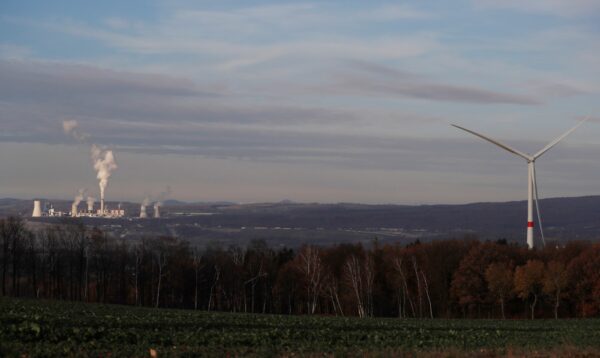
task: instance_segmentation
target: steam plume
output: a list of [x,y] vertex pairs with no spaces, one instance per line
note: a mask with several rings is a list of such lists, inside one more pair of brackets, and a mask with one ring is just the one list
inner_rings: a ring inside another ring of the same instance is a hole
[[93,209],[94,204],[96,200],[94,197],[90,196],[88,196],[86,201],[87,203],[88,211],[92,211]]
[[[96,171],[100,189],[101,210],[104,210],[104,204],[105,190],[108,184],[108,180],[115,169],[117,169],[117,165],[112,150],[104,149],[95,144],[91,144],[91,156],[93,163],[94,170]],[[63,130],[67,135],[71,136],[80,142],[85,142],[90,137],[89,134],[82,132],[79,128],[79,123],[75,120],[65,120],[62,122]]]
[[72,204],[72,208],[71,212],[74,217],[77,213],[77,208],[78,206],[84,198],[87,190],[84,188],[80,189],[79,189],[77,194],[76,195]]
[[73,205],[74,205],[78,206],[84,198],[87,190],[84,188],[80,188],[74,199]]
[[94,168],[97,173],[97,179],[99,180],[100,194],[100,198],[103,203],[104,197],[105,190],[108,184],[108,180],[115,169],[117,169],[117,166],[112,150],[108,150],[102,149],[96,145],[92,143],[91,151],[92,159],[94,163]]
[[84,142],[89,138],[89,134],[80,131],[78,122],[75,120],[64,120],[62,124],[64,133],[74,138],[78,141],[80,142]]
[[145,197],[141,205],[140,212],[140,218],[147,218],[147,214],[146,209],[150,204],[150,199],[147,195],[147,197]]
[[163,205],[163,201],[171,194],[171,189],[168,185],[165,190],[166,191],[161,192],[158,197],[157,200],[154,204],[154,217],[159,219],[160,215],[159,207]]

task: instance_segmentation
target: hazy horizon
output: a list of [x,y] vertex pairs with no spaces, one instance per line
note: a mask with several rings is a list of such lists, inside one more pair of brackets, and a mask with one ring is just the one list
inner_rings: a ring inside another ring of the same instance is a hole
[[[492,201],[479,201],[455,203],[433,202],[398,203],[390,202],[358,202],[346,201],[330,202],[308,201],[299,201],[287,199],[283,199],[274,201],[265,201],[247,202],[231,200],[191,200],[170,198],[164,201],[166,203],[170,201],[175,201],[187,204],[220,203],[230,203],[234,205],[276,204],[295,204],[308,205],[312,204],[323,205],[336,205],[340,204],[357,205],[375,205],[412,206],[458,205],[482,204],[491,203],[496,203],[498,204],[512,202],[526,202],[526,198],[524,199]],[[33,200],[47,200],[48,202],[57,201],[72,202],[74,198],[62,197],[33,197],[0,197],[0,200],[29,200],[33,202]],[[563,199],[574,198],[595,197],[600,196],[600,194],[596,195],[572,196],[561,196],[540,198],[540,200],[551,199]],[[140,203],[143,201],[127,200],[114,200],[107,198],[107,202],[111,203],[118,202],[124,202],[134,204]],[[157,200],[150,199],[151,204]]]

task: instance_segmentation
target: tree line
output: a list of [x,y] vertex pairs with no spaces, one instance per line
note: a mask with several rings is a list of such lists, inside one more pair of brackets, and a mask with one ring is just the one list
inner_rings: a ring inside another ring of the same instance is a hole
[[131,241],[111,237],[97,228],[89,229],[76,222],[29,230],[21,218],[0,219],[1,296],[9,296],[218,311],[287,314],[311,314],[366,317],[379,316],[406,318],[544,318],[591,317],[600,316],[600,245],[587,242],[570,242],[563,246],[549,245],[542,249],[531,250],[505,241],[481,242],[472,237],[423,243],[381,245],[376,239],[367,247],[360,244],[341,244],[328,247],[304,246],[297,250],[269,247],[261,240],[252,241],[247,247],[234,246],[224,247],[214,242],[201,250],[173,237],[152,237]]

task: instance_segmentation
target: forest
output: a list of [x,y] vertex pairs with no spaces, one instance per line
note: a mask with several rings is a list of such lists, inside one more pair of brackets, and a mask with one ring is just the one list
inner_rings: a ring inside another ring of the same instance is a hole
[[134,242],[112,237],[101,231],[72,222],[30,231],[22,218],[11,217],[0,220],[0,263],[2,296],[118,304],[162,308],[179,308],[209,311],[338,316],[418,318],[498,318],[515,319],[596,317],[600,315],[600,244],[578,241],[531,250],[505,241],[480,241],[475,237],[464,237],[423,243],[397,244],[380,244],[375,237],[370,245],[340,244],[325,247],[305,245],[296,250],[268,247],[264,241],[256,240],[246,247],[223,247],[215,242],[202,250],[174,237],[148,237]]

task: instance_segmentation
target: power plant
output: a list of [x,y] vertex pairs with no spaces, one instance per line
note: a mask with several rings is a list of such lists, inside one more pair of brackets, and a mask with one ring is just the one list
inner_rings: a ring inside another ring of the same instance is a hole
[[51,203],[46,203],[43,209],[41,200],[34,200],[34,207],[32,217],[81,217],[104,218],[121,218],[125,216],[125,210],[118,206],[117,209],[110,209],[104,205],[102,200],[99,210],[94,211],[94,201],[88,200],[86,210],[79,210],[78,203],[74,202],[71,206],[71,212],[56,211]]
[[[97,178],[100,191],[100,200],[99,207],[96,211],[94,207],[97,198],[86,196],[87,189],[79,189],[73,201],[69,212],[57,211],[50,203],[46,203],[42,209],[42,200],[34,200],[34,205],[32,217],[86,217],[109,218],[121,218],[125,216],[125,210],[122,209],[120,203],[116,209],[110,209],[105,204],[105,193],[108,186],[108,182],[113,172],[118,168],[113,151],[97,144],[91,143],[90,147],[92,163]],[[91,136],[87,133],[80,131],[77,120],[64,120],[62,124],[64,133],[72,137],[80,143],[89,144],[88,140]],[[160,193],[154,205],[154,218],[160,218],[160,214],[159,207],[163,205],[163,201],[172,190],[167,187],[165,192]],[[150,198],[146,197],[141,205],[139,218],[149,218],[146,209],[150,204]],[[86,209],[80,211],[79,206],[84,199],[86,200]]]

